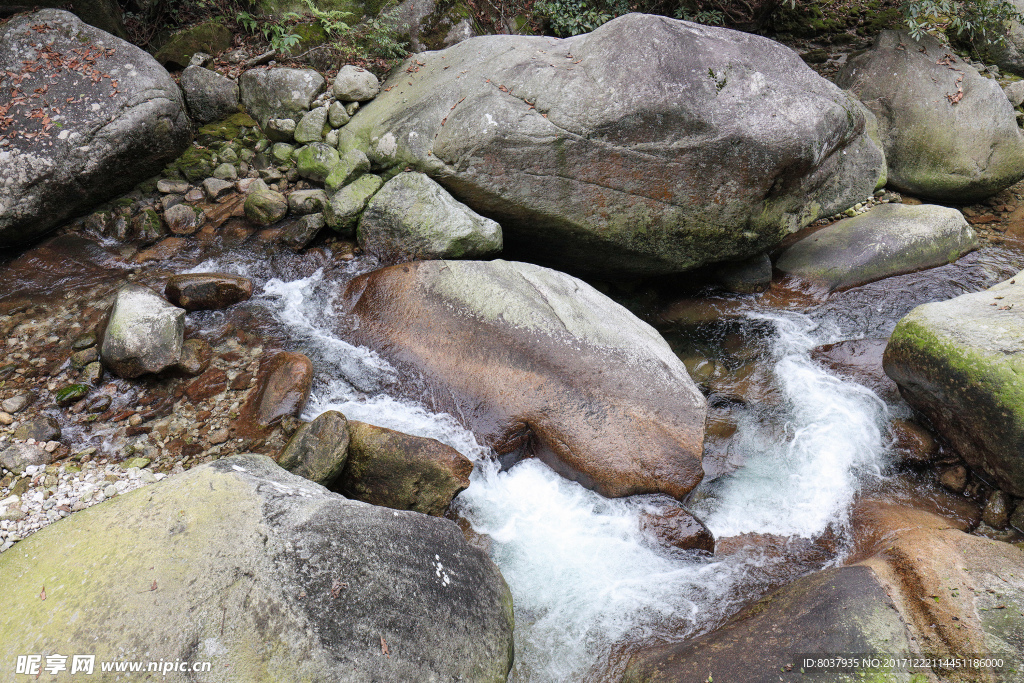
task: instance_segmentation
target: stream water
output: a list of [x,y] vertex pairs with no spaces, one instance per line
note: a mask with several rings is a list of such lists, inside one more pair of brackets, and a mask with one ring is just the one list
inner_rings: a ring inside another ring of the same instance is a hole
[[[689,497],[687,507],[705,521],[720,543],[714,556],[663,546],[641,529],[641,518],[679,503],[658,495],[609,500],[555,474],[539,461],[527,459],[506,470],[453,416],[431,412],[429,397],[415,377],[404,377],[373,351],[350,344],[343,336],[350,323],[335,300],[347,280],[377,266],[366,260],[317,262],[292,255],[268,256],[235,246],[208,260],[160,264],[162,269],[231,272],[253,277],[258,293],[246,306],[267,313],[277,335],[312,359],[317,372],[304,420],[333,408],[352,418],[445,442],[475,461],[470,487],[459,496],[454,509],[499,566],[515,597],[516,661],[511,680],[526,683],[614,680],[637,644],[680,639],[707,632],[770,589],[816,568],[841,562],[851,543],[850,514],[859,491],[898,489],[889,466],[888,419],[907,410],[900,402],[887,403],[863,386],[828,373],[810,354],[817,345],[849,339],[886,337],[898,319],[916,305],[987,287],[1014,273],[1024,265],[1020,253],[995,247],[971,254],[957,264],[897,278],[836,295],[812,305],[767,307],[755,297],[740,297],[742,311],[729,322],[698,331],[703,350],[738,334],[743,358],[761,371],[773,399],[729,405],[737,429],[728,438],[733,470],[706,479]],[[191,314],[198,326],[222,313]]]
[[[876,294],[866,316],[857,293],[847,293],[807,313],[762,309],[752,301],[740,324],[746,328],[745,347],[764,367],[781,399],[769,406],[744,406],[730,442],[741,467],[729,475],[705,482],[691,497],[689,509],[703,519],[718,539],[746,534],[833,540],[831,553],[812,567],[780,554],[777,547],[751,543],[738,552],[710,556],[663,547],[641,530],[640,516],[669,507],[676,501],[651,495],[611,501],[561,477],[537,460],[526,460],[503,472],[494,457],[450,415],[431,413],[428,400],[405,387],[393,368],[371,351],[350,345],[337,335],[346,325],[334,302],[340,283],[320,270],[297,279],[268,278],[259,299],[314,361],[319,373],[304,419],[333,408],[353,418],[446,442],[476,462],[470,487],[457,498],[456,511],[486,540],[514,595],[516,616],[516,661],[512,681],[614,680],[633,644],[695,635],[714,628],[743,605],[779,583],[824,564],[840,562],[849,543],[849,515],[861,487],[885,488],[888,459],[886,429],[890,408],[869,389],[826,372],[809,354],[819,344],[885,332],[919,299],[946,298],[958,287],[985,286],[1015,271],[1014,258],[996,253],[914,280],[897,296]],[[203,264],[198,270],[234,268],[231,263]],[[340,276],[346,279],[361,269],[355,264]]]

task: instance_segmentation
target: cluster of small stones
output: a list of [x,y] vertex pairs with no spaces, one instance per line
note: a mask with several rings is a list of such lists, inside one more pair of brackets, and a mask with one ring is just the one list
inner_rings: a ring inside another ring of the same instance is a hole
[[[54,522],[111,498],[165,478],[167,474],[154,472],[146,467],[150,461],[138,457],[122,466],[111,463],[88,462],[78,465],[70,462],[58,465],[28,466],[21,477],[0,468],[0,553],[8,550],[18,541]],[[182,469],[179,465],[171,471]]]
[[874,192],[872,196],[866,197],[864,201],[859,202],[844,211],[818,221],[819,224],[829,223],[856,216],[865,213],[875,206],[887,203],[902,203],[902,198],[899,193],[883,189]]
[[[97,327],[101,324],[119,281],[72,292],[54,301],[15,305],[0,316],[0,452],[23,443],[43,448],[49,463],[29,467],[20,475],[0,468],[0,546],[6,548],[21,538],[79,509],[190,467],[245,451],[275,456],[298,423],[291,419],[269,433],[252,438],[237,435],[236,420],[249,392],[257,386],[257,372],[261,358],[275,349],[253,331],[260,326],[245,322],[230,326],[212,345],[211,365],[199,376],[170,375],[127,382],[105,373],[97,359]],[[30,426],[42,441],[23,437]],[[38,434],[52,425],[52,433]]]
[[974,530],[974,534],[997,540],[1016,543],[1024,540],[1024,500],[1018,499],[1001,490],[992,488],[976,477],[959,458],[954,456],[936,463],[935,469],[940,485],[953,493],[966,495],[982,504],[982,521]]

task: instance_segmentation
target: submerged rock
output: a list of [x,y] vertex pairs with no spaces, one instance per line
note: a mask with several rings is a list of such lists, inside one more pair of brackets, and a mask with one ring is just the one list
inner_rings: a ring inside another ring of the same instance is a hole
[[134,378],[147,373],[158,373],[176,366],[181,357],[184,337],[185,310],[172,305],[149,288],[134,284],[129,284],[122,287],[118,292],[109,316],[101,348],[101,358],[104,365],[120,377]]
[[504,455],[521,448],[534,453],[561,474],[610,497],[660,491],[681,499],[700,481],[706,403],[678,358],[655,330],[582,281],[559,272],[529,264],[500,261],[423,261],[385,268],[352,280],[345,293],[346,304],[359,321],[356,338],[401,366],[416,368],[446,399],[434,407],[461,416],[482,441]]
[[379,257],[405,256],[421,259],[448,258],[476,258],[491,255],[500,251],[502,246],[501,226],[489,219],[483,217],[452,197],[443,187],[422,173],[410,172],[397,175],[382,186],[369,202],[360,220],[357,233],[360,246],[366,251]]
[[283,470],[265,456],[243,455],[219,460],[127,494],[53,524],[0,555],[0,580],[9,601],[0,618],[0,658],[7,662],[26,652],[88,652],[101,661],[125,659],[210,662],[217,681],[229,672],[230,680],[463,681],[470,683],[503,683],[512,665],[512,599],[505,581],[485,553],[468,545],[452,521],[353,502]]
[[1014,111],[995,80],[984,77],[930,35],[916,41],[904,32],[882,31],[871,49],[849,60],[837,78],[837,84],[852,91],[876,116],[888,166],[888,184],[904,193],[941,202],[972,202],[994,194],[1024,178],[1024,135],[1017,124]]
[[846,289],[889,277],[947,264],[955,261],[978,246],[976,234],[958,210],[940,206],[922,205],[912,206],[892,203],[880,205],[858,216],[841,220],[800,240],[785,250],[775,264],[776,269],[813,283],[830,291]]
[[380,94],[341,129],[339,147],[362,147],[378,167],[412,167],[433,177],[460,201],[502,225],[506,239],[576,269],[603,273],[649,275],[683,271],[707,263],[756,255],[815,219],[844,209],[872,194],[884,165],[882,153],[867,136],[865,115],[853,98],[813,72],[791,49],[759,36],[652,16],[631,13],[608,22],[592,33],[567,39],[505,35],[473,38],[442,51],[417,54],[391,76]]
[[684,550],[699,550],[710,553],[715,551],[715,540],[712,533],[703,522],[687,511],[681,508],[673,508],[658,514],[649,514],[641,516],[641,529],[652,535],[663,543]]
[[[65,220],[126,191],[144,179],[156,174],[187,147],[191,138],[190,125],[179,88],[164,68],[143,50],[85,23],[66,11],[48,9],[12,18],[0,34],[0,71],[17,75],[18,81],[11,92],[24,95],[24,103],[12,99],[7,114],[14,122],[4,133],[6,145],[0,148],[0,248],[24,243],[48,232]],[[101,76],[98,81],[84,71],[88,68]],[[94,65],[82,58],[87,53]]]
[[402,510],[411,510],[441,517],[457,494],[469,486],[469,475],[473,468],[473,463],[451,447],[430,438],[414,436],[357,421],[349,421],[348,429],[350,437],[349,456],[339,482],[339,491],[349,497],[369,503]]
[[1024,496],[1024,390],[1020,378],[1024,370],[1024,276],[1024,272],[987,290],[919,306],[900,320],[892,334],[884,356],[884,371],[899,385],[901,394],[910,405],[927,416],[936,431],[950,443],[971,467],[979,471],[985,479],[1016,496]]

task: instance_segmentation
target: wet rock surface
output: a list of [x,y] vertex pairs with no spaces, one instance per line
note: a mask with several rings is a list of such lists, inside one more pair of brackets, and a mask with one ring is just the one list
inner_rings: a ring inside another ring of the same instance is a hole
[[350,421],[347,428],[350,436],[349,455],[338,484],[340,492],[348,497],[384,507],[421,512],[429,515],[442,516],[457,494],[469,486],[469,475],[473,468],[472,462],[450,447],[435,440],[409,435],[357,421]]
[[252,281],[244,277],[218,273],[193,273],[173,276],[169,279],[165,288],[165,294],[170,302],[188,311],[222,309],[246,300],[251,297],[253,289]]
[[583,282],[558,272],[524,263],[460,261],[424,262],[389,267],[351,281],[345,294],[347,304],[361,322],[356,338],[395,361],[415,368],[451,396],[455,405],[442,407],[466,415],[473,431],[500,454],[525,447],[563,475],[611,497],[658,491],[682,499],[704,476],[700,465],[706,404],[683,366],[655,330]]

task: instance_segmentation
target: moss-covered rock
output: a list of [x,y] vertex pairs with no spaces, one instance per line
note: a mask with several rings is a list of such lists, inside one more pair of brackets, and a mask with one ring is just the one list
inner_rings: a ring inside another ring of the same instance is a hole
[[175,161],[168,165],[167,170],[179,172],[182,177],[193,183],[198,182],[210,176],[217,165],[215,151],[208,149],[194,146],[189,148]]
[[421,172],[401,173],[390,180],[373,196],[362,215],[357,233],[360,246],[367,252],[385,259],[394,257],[437,258],[481,258],[501,252],[502,238],[501,226],[493,220],[485,218],[455,199],[439,184]]
[[383,179],[379,176],[367,173],[340,190],[331,197],[331,201],[324,214],[327,225],[344,234],[350,234],[355,228],[360,216],[373,195],[378,191],[383,184]]
[[250,193],[244,203],[244,211],[247,218],[255,224],[264,226],[273,224],[285,217],[288,210],[288,201],[282,193],[268,190]]
[[774,266],[779,270],[831,291],[853,287],[896,275],[952,263],[977,246],[977,236],[958,210],[945,207],[928,205],[910,206],[899,204],[883,204],[857,216],[839,221],[798,241],[784,251]]
[[350,441],[348,458],[338,483],[340,492],[349,497],[373,504],[401,510],[411,510],[435,516],[442,516],[454,497],[469,486],[469,475],[473,468],[472,462],[450,447],[433,439],[414,436],[356,421],[349,421],[348,428]]
[[465,681],[469,683],[504,683],[511,665],[513,618],[510,591],[487,554],[468,545],[452,521],[354,502],[285,471],[265,456],[247,455],[223,459],[115,498],[53,524],[0,555],[0,579],[6,602],[0,617],[0,658],[7,663],[30,652],[90,653],[100,661],[133,659],[211,663],[211,680],[258,681],[378,681]]
[[209,21],[174,33],[154,55],[157,61],[170,68],[183,68],[188,66],[193,55],[198,52],[203,52],[211,54],[218,54],[231,47],[232,33],[222,22]]
[[987,290],[920,306],[900,320],[892,334],[884,356],[884,371],[899,385],[901,393],[910,405],[927,416],[938,433],[950,442],[965,460],[989,482],[1016,496],[1024,496],[1024,384],[1020,379],[1024,372],[1024,271],[1010,279]]
[[299,149],[296,155],[296,169],[301,177],[322,183],[340,163],[340,156],[337,150],[321,142],[314,142]]

